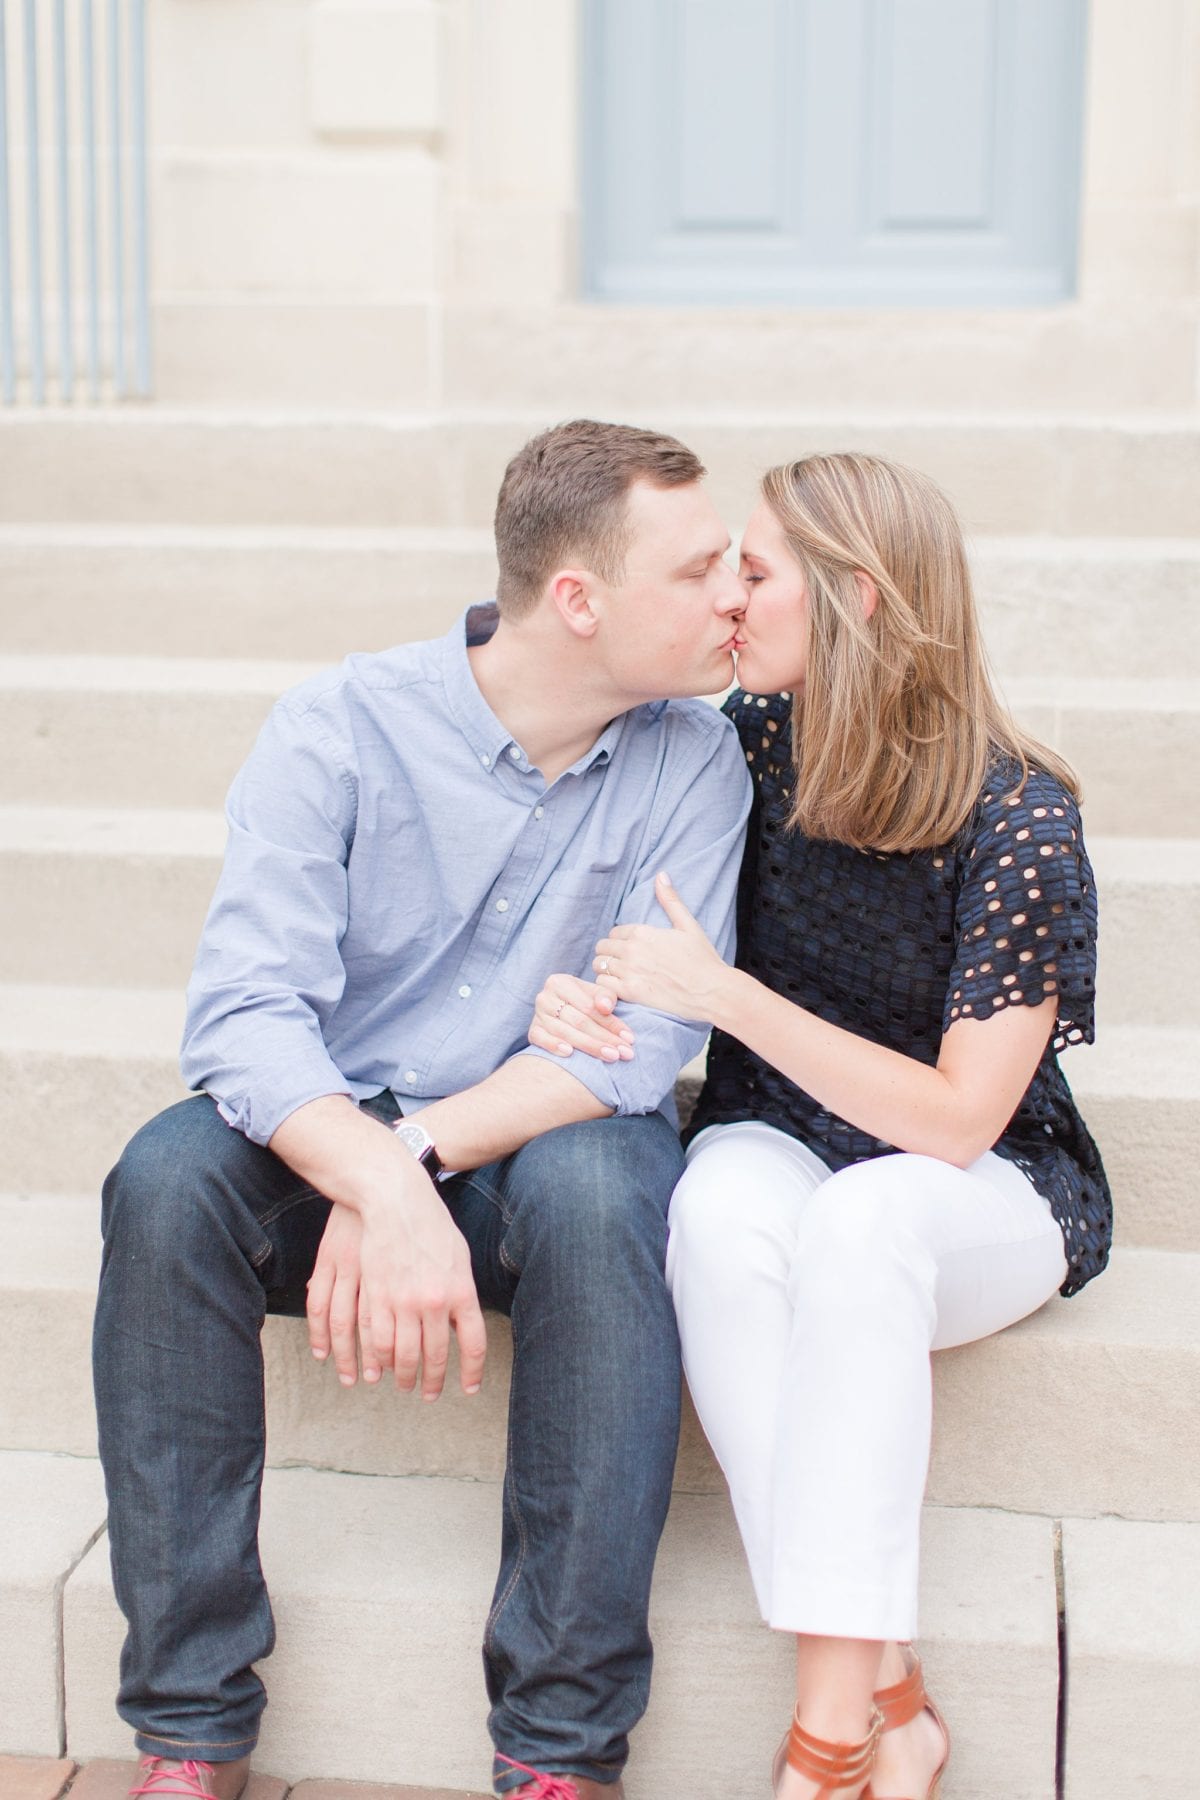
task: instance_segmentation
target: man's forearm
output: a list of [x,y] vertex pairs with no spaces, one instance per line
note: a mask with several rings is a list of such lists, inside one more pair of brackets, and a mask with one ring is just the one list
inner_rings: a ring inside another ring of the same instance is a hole
[[375,1198],[401,1190],[415,1180],[428,1184],[428,1179],[408,1151],[382,1123],[344,1096],[328,1095],[301,1106],[284,1120],[269,1140],[269,1148],[323,1196],[365,1214]]
[[611,1116],[612,1111],[567,1070],[534,1056],[518,1055],[480,1083],[422,1109],[420,1119],[433,1138],[441,1162],[450,1169],[473,1169],[509,1155],[541,1133],[572,1123]]

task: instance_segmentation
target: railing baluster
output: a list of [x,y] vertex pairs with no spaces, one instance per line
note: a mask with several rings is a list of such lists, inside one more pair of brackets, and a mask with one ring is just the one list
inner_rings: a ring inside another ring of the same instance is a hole
[[55,0],[54,21],[54,45],[57,145],[59,275],[60,313],[59,324],[60,358],[59,379],[60,401],[68,404],[73,397],[74,373],[70,227],[70,186],[69,177],[65,0]]
[[13,316],[13,292],[9,198],[6,0],[0,0],[0,395],[6,405],[14,403],[16,379]]
[[122,155],[120,55],[120,0],[109,0],[108,31],[109,116],[111,169],[111,208],[114,342],[113,363],[114,392],[117,398],[124,398],[126,390],[125,306],[124,287],[124,227],[121,171]]
[[41,222],[37,31],[35,0],[24,0],[25,90],[27,158],[30,361],[32,395],[35,404],[43,404],[45,397]]
[[86,258],[89,392],[92,400],[98,402],[101,396],[100,310],[99,291],[98,211],[95,101],[93,0],[82,0],[81,27],[82,103],[84,150],[85,214],[85,254]]
[[148,398],[152,392],[149,294],[145,22],[145,0],[132,0],[131,85],[131,118],[134,164],[134,236],[136,347],[136,393]]
[[[0,0],[0,405],[78,402],[153,396],[153,352],[150,276],[147,48],[148,0],[109,0],[101,17],[98,0],[20,0],[11,13],[7,0]],[[25,225],[13,210],[14,157],[18,181],[22,154],[25,162]],[[44,176],[41,161],[43,123],[48,151]],[[13,231],[23,236],[14,262]],[[57,303],[57,323],[45,313]]]

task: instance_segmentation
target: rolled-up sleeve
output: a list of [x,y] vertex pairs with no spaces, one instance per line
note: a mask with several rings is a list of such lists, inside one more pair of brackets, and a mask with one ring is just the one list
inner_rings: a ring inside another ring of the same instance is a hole
[[235,780],[227,801],[228,842],[223,869],[203,930],[189,987],[180,1069],[188,1086],[210,1092],[227,1122],[256,1143],[266,1144],[282,1122],[301,1105],[325,1095],[353,1093],[326,1049],[322,1026],[341,999],[346,977],[339,948],[348,918],[347,860],[354,827],[356,797],[351,769],[310,709],[287,698],[274,708],[250,757]]
[[[694,715],[686,721],[689,734],[652,808],[636,878],[623,898],[614,923],[668,925],[653,887],[657,873],[665,868],[681,898],[726,961],[734,960],[737,892],[752,786],[736,730],[721,714],[714,714],[715,729]],[[531,1045],[520,1053],[543,1057],[568,1071],[618,1117],[659,1111],[683,1066],[703,1049],[709,1025],[623,1002],[617,1009],[636,1035],[634,1059],[611,1065],[577,1050],[568,1059]],[[592,980],[591,967],[573,972]]]

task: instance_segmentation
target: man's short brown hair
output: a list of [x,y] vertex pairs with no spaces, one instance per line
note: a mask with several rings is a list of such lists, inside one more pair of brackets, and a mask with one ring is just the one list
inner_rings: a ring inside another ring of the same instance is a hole
[[631,486],[640,480],[665,489],[699,481],[706,473],[698,458],[674,437],[629,426],[578,419],[549,429],[530,440],[509,462],[499,493],[495,516],[495,535],[499,569],[497,600],[502,615],[516,619],[534,608],[552,574],[560,567],[580,564],[609,584],[621,581],[628,540],[626,497]]

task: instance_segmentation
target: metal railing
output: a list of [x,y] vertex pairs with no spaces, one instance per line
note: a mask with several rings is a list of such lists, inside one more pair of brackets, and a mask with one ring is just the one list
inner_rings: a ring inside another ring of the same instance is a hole
[[[148,260],[145,0],[5,0],[0,0],[0,400],[7,404],[148,397],[152,390]],[[53,165],[52,179],[43,184],[43,164]],[[53,187],[53,207],[48,206],[43,187]]]

